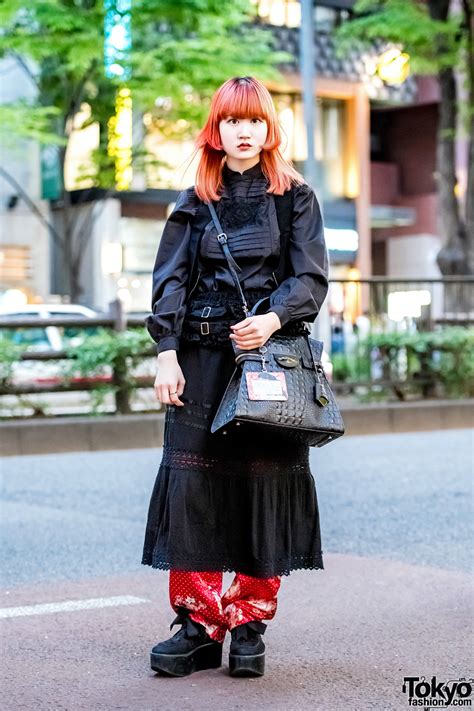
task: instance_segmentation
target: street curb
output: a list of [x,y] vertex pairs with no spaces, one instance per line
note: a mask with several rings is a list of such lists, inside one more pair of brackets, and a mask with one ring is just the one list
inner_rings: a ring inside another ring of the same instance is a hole
[[[93,451],[159,447],[163,445],[164,413],[109,416],[80,416],[56,419],[1,422],[0,456],[11,456],[68,452]],[[358,435],[466,428],[474,427],[474,399],[446,400],[341,406],[347,435]]]

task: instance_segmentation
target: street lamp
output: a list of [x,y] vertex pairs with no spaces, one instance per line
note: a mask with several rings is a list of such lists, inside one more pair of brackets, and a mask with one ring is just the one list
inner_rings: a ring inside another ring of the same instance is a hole
[[409,55],[394,47],[387,50],[380,55],[377,61],[377,74],[384,82],[390,85],[397,85],[403,83],[407,78],[410,72],[409,65]]

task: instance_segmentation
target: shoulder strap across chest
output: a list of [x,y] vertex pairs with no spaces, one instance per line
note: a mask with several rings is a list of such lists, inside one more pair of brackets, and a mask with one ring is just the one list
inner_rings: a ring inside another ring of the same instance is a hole
[[[275,205],[280,233],[280,257],[278,265],[274,272],[276,278],[279,284],[287,276],[288,254],[289,244],[291,236],[291,231],[293,204],[293,188],[280,195],[274,195]],[[189,274],[188,287],[192,287],[197,277],[197,270],[200,239],[203,236],[201,230],[192,230],[189,248],[190,264],[191,268]],[[201,210],[207,211],[207,207],[203,204],[199,209],[196,217],[201,214]]]

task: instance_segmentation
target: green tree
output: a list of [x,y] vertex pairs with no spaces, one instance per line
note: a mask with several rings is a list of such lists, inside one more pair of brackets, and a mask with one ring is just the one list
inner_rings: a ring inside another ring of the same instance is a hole
[[[275,66],[288,58],[287,54],[273,51],[271,33],[251,25],[254,11],[249,0],[134,0],[131,4],[125,0],[37,0],[31,2],[4,0],[0,7],[0,23],[4,29],[0,39],[0,54],[16,57],[37,87],[35,102],[18,102],[0,107],[5,141],[7,136],[31,137],[45,144],[58,143],[62,176],[72,130],[81,131],[94,122],[100,126],[100,146],[93,156],[93,163],[86,176],[95,187],[115,191],[115,164],[108,152],[110,118],[114,116],[117,93],[124,88],[131,91],[134,117],[142,137],[133,143],[132,164],[137,171],[160,163],[146,152],[143,140],[143,114],[169,137],[191,137],[204,118],[210,98],[218,85],[233,75],[257,74],[262,79],[277,79],[281,76]],[[91,232],[92,209],[86,211],[90,219],[77,218],[77,211],[72,208],[70,192],[64,188],[55,206],[61,210],[61,225],[51,232],[61,246],[71,299],[76,301],[81,295],[80,273],[85,244]],[[104,24],[113,19],[116,24],[129,23],[132,43],[114,47],[115,72],[107,71],[104,65]],[[90,115],[80,120],[83,105],[90,106]]]
[[[410,62],[414,73],[437,75],[440,89],[440,106],[437,139],[437,169],[436,174],[439,203],[440,222],[446,242],[436,258],[443,274],[474,274],[474,0],[374,0],[358,0],[354,6],[355,16],[353,21],[342,26],[337,33],[342,49],[357,42],[364,43],[379,38],[401,45],[410,56]],[[455,144],[460,124],[469,141],[468,156],[468,176],[465,203],[461,205],[456,194]],[[460,84],[465,96],[459,96]]]

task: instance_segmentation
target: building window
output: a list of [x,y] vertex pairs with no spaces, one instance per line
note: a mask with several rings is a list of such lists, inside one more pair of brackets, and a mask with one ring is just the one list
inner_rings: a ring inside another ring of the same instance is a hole
[[344,21],[348,20],[350,15],[348,10],[336,8],[325,7],[318,5],[314,8],[314,20],[318,31],[329,32],[341,25]]
[[31,282],[32,276],[32,264],[30,247],[26,246],[8,245],[3,245],[0,250],[0,289],[17,288]]
[[[267,24],[275,26],[299,27],[301,23],[301,7],[300,0],[252,0],[257,15],[261,21]],[[350,18],[350,12],[345,9],[329,7],[325,7],[318,4],[314,9],[314,18],[317,28],[321,31],[330,31],[337,27],[343,22]]]
[[[345,186],[346,162],[347,151],[346,102],[342,100],[323,98],[318,98],[316,104],[315,141],[315,153],[318,175],[318,190],[322,198],[326,200],[332,200],[344,197],[346,192]],[[283,133],[282,149],[285,157],[293,162],[299,171],[303,173],[307,154],[307,143],[302,100],[299,95],[280,94],[273,96]]]
[[299,27],[301,23],[301,8],[299,0],[252,0],[252,4],[256,6],[256,12],[258,16],[264,23],[276,26]]

